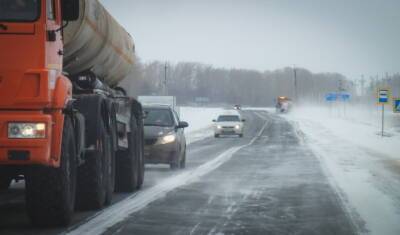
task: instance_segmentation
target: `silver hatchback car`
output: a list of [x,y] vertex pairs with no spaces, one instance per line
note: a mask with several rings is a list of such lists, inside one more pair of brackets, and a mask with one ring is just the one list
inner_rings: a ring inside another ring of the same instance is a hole
[[229,114],[223,114],[218,116],[217,120],[213,120],[214,124],[214,137],[217,138],[221,136],[222,135],[236,135],[240,137],[243,137],[244,124],[245,120],[244,118],[243,120],[239,114],[231,113],[233,114],[227,113]]

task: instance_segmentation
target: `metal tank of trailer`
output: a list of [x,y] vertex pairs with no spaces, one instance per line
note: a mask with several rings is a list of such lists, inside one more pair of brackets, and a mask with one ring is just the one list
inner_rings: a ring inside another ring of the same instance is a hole
[[135,58],[134,54],[135,48],[132,37],[125,30],[107,11],[98,0],[81,0],[80,5],[79,20],[68,23],[64,30],[64,70],[71,75],[75,75],[90,70],[104,82],[111,87],[115,86],[126,77],[130,73],[134,63]]

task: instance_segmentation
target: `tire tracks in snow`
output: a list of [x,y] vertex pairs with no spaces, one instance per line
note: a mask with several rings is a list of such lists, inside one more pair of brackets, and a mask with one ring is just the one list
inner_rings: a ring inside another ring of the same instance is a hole
[[138,192],[96,214],[83,222],[83,224],[73,227],[66,232],[62,233],[68,235],[86,235],[101,234],[105,232],[113,226],[125,220],[132,214],[144,208],[149,204],[163,197],[168,193],[175,189],[191,183],[199,179],[203,176],[218,168],[224,163],[230,160],[234,154],[240,150],[253,144],[262,134],[270,122],[264,117],[256,112],[252,112],[264,120],[265,123],[255,137],[247,144],[242,145],[230,148],[219,155],[215,158],[201,165],[193,170],[183,172],[183,173],[173,176],[162,181],[158,184],[150,188]]

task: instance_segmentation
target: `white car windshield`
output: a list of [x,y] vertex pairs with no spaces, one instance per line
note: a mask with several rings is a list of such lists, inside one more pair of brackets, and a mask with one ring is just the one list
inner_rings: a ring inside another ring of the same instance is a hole
[[240,120],[239,116],[235,115],[221,115],[223,116],[219,116],[217,121],[220,122],[239,122]]

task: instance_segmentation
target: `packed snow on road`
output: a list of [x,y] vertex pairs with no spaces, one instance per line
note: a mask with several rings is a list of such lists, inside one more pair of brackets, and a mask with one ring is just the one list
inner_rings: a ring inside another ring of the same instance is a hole
[[305,144],[311,148],[315,154],[319,158],[324,169],[333,186],[337,189],[344,205],[353,219],[360,220],[360,223],[365,223],[365,231],[374,234],[400,234],[400,227],[398,222],[400,218],[400,155],[398,151],[400,142],[400,115],[387,111],[385,122],[386,128],[383,137],[381,133],[381,112],[380,107],[368,108],[358,106],[338,107],[322,107],[310,106],[308,107],[299,107],[288,115],[282,116],[288,119],[299,129],[300,137],[304,139]]

